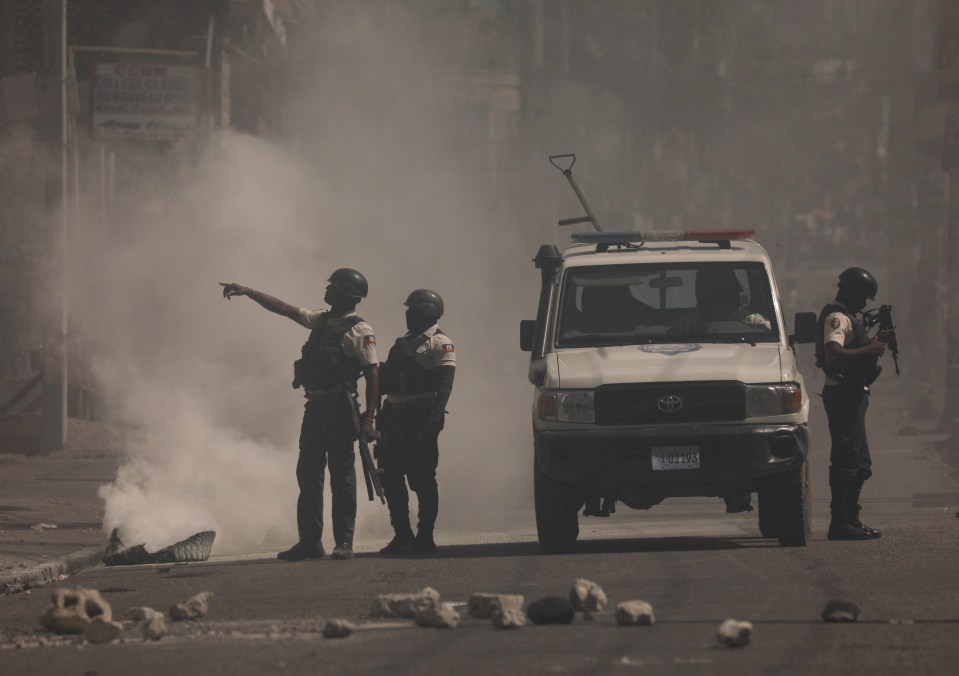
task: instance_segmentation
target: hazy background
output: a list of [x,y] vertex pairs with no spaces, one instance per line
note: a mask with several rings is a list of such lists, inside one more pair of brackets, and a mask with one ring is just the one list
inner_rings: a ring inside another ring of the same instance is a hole
[[[112,144],[117,173],[104,211],[96,146],[84,137],[78,216],[71,233],[70,270],[71,334],[106,394],[110,419],[124,430],[128,456],[114,485],[104,487],[105,532],[119,526],[125,541],[158,548],[206,528],[218,530],[217,553],[286,546],[295,539],[295,463],[303,394],[291,389],[292,365],[308,332],[245,298],[223,300],[218,282],[236,281],[303,307],[321,307],[325,279],[337,267],[355,267],[368,277],[371,293],[358,310],[375,328],[381,360],[404,327],[402,300],[416,287],[441,293],[448,312],[439,324],[455,341],[459,366],[441,446],[439,542],[445,532],[509,522],[501,516],[532,511],[531,387],[525,376],[529,357],[518,349],[518,321],[534,316],[539,279],[531,261],[539,244],[568,242],[555,220],[583,213],[565,179],[547,161],[547,155],[576,152],[576,177],[605,229],[753,227],[775,262],[787,313],[817,309],[834,295],[837,272],[855,264],[879,276],[881,302],[894,302],[901,331],[904,377],[880,381],[876,396],[894,396],[925,414],[940,407],[944,366],[944,174],[918,152],[918,81],[933,65],[931,1],[755,0],[466,1],[400,0],[388,3],[321,0],[288,3],[295,15],[284,50],[255,49],[232,32],[233,129],[218,129],[198,144]],[[36,326],[56,325],[58,216],[39,209],[58,169],[55,125],[31,131],[4,130],[0,138],[3,276],[18,293],[0,297],[4,317],[29,317]],[[194,2],[92,2],[75,5],[72,28],[101,44],[165,47],[201,46],[207,20]],[[385,541],[390,536],[385,506],[368,503],[360,474],[357,543]],[[22,371],[27,337],[0,329],[4,373]],[[800,349],[801,366],[813,390],[822,384],[809,348]]]
[[[321,307],[326,278],[337,267],[354,267],[369,279],[370,295],[357,309],[375,328],[381,360],[405,329],[403,300],[415,288],[432,288],[443,296],[447,314],[439,323],[456,344],[458,367],[447,426],[440,439],[441,530],[482,520],[482,509],[527,506],[530,493],[529,412],[531,392],[525,377],[527,356],[518,350],[518,321],[532,312],[538,290],[529,247],[516,247],[495,205],[473,181],[461,157],[448,151],[437,115],[438,94],[420,70],[434,65],[429,48],[413,41],[400,22],[384,33],[362,21],[362,12],[350,12],[327,31],[346,31],[362,58],[349,72],[316,64],[288,109],[295,143],[272,142],[226,131],[217,133],[206,148],[159,177],[147,169],[123,194],[121,227],[136,232],[107,241],[81,275],[95,289],[88,313],[99,340],[111,346],[110,355],[96,366],[113,398],[111,410],[137,430],[130,437],[131,458],[112,487],[105,488],[107,530],[119,525],[125,540],[158,547],[206,528],[218,529],[217,552],[239,551],[265,542],[284,544],[295,541],[295,461],[303,392],[291,390],[292,364],[308,332],[244,298],[223,301],[218,281],[237,281],[303,307]],[[390,536],[386,509],[377,502],[368,504],[360,473],[360,512],[356,540]]]

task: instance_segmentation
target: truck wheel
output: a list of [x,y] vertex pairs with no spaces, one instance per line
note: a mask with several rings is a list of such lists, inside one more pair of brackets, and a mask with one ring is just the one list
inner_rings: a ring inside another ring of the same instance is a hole
[[805,546],[807,538],[810,532],[810,526],[808,518],[809,507],[808,502],[808,474],[803,466],[785,475],[777,485],[778,490],[774,501],[777,507],[776,512],[777,535],[781,546]]
[[775,500],[770,488],[763,488],[758,491],[758,513],[759,529],[762,536],[766,538],[778,538],[775,509]]
[[558,481],[549,477],[542,472],[538,463],[534,461],[534,504],[538,538],[542,552],[547,554],[564,553],[573,550],[578,534],[578,512],[583,503],[580,487],[574,483]]

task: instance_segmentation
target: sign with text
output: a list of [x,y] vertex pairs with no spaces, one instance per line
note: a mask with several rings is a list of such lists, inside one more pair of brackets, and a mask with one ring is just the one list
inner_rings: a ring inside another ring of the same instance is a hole
[[93,94],[92,129],[95,136],[102,139],[130,139],[160,141],[169,141],[193,134],[198,130],[201,68],[195,65],[100,61],[95,66]]

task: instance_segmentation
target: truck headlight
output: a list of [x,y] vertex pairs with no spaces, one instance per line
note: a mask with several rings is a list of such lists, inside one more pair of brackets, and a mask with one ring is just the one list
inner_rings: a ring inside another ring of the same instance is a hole
[[562,422],[593,423],[595,419],[594,408],[594,392],[590,390],[543,390],[538,393],[536,403],[537,416],[541,419]]
[[802,404],[802,394],[801,387],[796,383],[786,383],[784,384],[752,385],[746,386],[746,414],[747,418],[758,417],[767,417],[795,413],[801,410]]

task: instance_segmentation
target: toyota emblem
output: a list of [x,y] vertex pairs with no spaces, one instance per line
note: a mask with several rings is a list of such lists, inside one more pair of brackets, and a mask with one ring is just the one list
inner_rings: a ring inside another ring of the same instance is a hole
[[667,395],[660,398],[657,403],[657,408],[664,413],[675,413],[679,411],[683,408],[683,402],[682,398],[676,395]]

